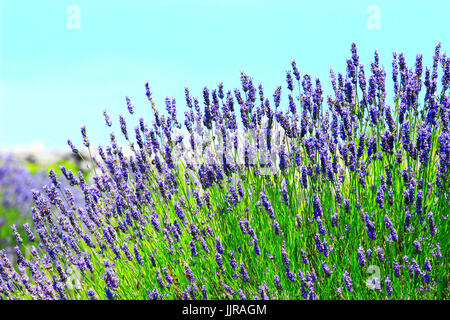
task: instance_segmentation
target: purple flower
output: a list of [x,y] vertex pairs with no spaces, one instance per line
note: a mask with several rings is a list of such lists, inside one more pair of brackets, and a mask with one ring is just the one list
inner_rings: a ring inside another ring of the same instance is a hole
[[394,257],[393,265],[394,273],[395,278],[400,276],[400,271],[401,267],[400,265]]
[[314,216],[317,217],[321,217],[323,215],[322,206],[320,200],[321,199],[317,196],[317,192],[316,191],[313,198],[313,202]]
[[243,263],[241,261],[240,266],[240,273],[242,277],[244,282],[249,282],[250,280],[249,276],[248,275],[247,270],[245,268]]
[[281,190],[281,192],[285,205],[288,206],[289,206],[290,202],[289,204],[289,196],[287,188],[287,184],[286,182]]
[[275,106],[277,109],[280,104],[281,96],[281,86],[278,86],[273,95]]
[[206,299],[208,298],[207,293],[207,289],[205,285],[202,286],[202,291],[203,299],[207,300]]
[[437,229],[434,222],[433,213],[430,211],[428,214],[428,218],[430,234],[433,236],[437,234]]
[[[86,127],[84,126],[81,127],[81,132],[83,140],[83,144],[87,147],[89,147],[90,144],[88,139],[86,131]],[[69,147],[70,146],[71,146],[74,153],[78,153],[79,152],[75,152],[74,149],[71,144],[70,140],[68,140]]]
[[98,300],[98,296],[97,298],[95,291],[91,288],[88,290],[88,294],[89,300]]
[[142,256],[141,256],[137,246],[138,245],[134,244],[134,249],[135,257],[138,263],[141,265],[143,264]]
[[261,255],[261,250],[259,246],[259,242],[257,239],[253,241],[254,243],[254,251],[256,255]]
[[376,234],[375,226],[374,222],[367,218],[366,222],[366,226],[369,238],[374,239],[378,238],[376,236]]
[[232,268],[232,269],[236,269],[238,266],[234,255],[234,251],[232,249],[230,252],[230,264]]
[[154,289],[151,293],[149,289],[148,291],[148,295],[150,300],[163,300],[163,296],[159,293],[158,289]]
[[179,203],[175,203],[174,207],[175,211],[175,212],[182,222],[185,223],[186,221],[184,213],[182,208],[180,204]]
[[318,230],[321,235],[325,235],[326,233],[326,228],[324,224],[323,224],[321,219],[319,218],[321,217],[316,217],[316,219],[318,226]]
[[113,292],[109,289],[111,288],[105,287],[105,293],[108,300],[114,300],[114,292]]
[[220,269],[224,268],[223,267],[223,263],[221,254],[218,251],[215,256],[216,261]]
[[404,150],[409,151],[410,142],[410,138],[409,121],[407,120],[403,123],[402,130],[402,145]]
[[302,171],[302,184],[305,189],[307,189],[308,185],[307,178],[307,170],[305,166],[302,166],[301,173]]
[[20,265],[26,265],[26,262],[24,257],[19,247],[15,245],[14,250],[16,254],[17,260],[17,264]]
[[420,215],[422,214],[422,197],[423,193],[422,190],[418,190],[417,192],[416,203],[416,213]]
[[377,246],[375,250],[378,254],[378,257],[381,262],[384,262],[385,258],[382,248],[379,246]]
[[124,97],[126,98],[127,107],[130,114],[133,114],[134,112],[134,106],[131,102],[131,101],[128,96]]
[[297,81],[301,80],[300,79],[300,74],[296,64],[295,60],[292,60],[291,63],[293,71],[293,73]]
[[302,263],[306,265],[307,264],[309,263],[308,259],[304,250],[302,249],[300,250],[302,259]]
[[385,226],[390,229],[393,226],[391,221],[389,217],[390,216],[385,215],[384,218]]
[[331,215],[331,225],[335,227],[339,225],[339,221],[338,214],[339,213],[335,212]]
[[388,296],[392,296],[392,292],[393,290],[392,286],[392,282],[389,278],[389,276],[387,276],[385,280],[386,288],[387,294],[388,292]]
[[275,217],[274,211],[272,205],[270,201],[264,191],[260,193],[262,203],[264,208],[269,215],[270,217],[274,219]]
[[368,261],[372,260],[372,251],[369,247],[369,250],[368,248],[366,252],[367,256],[367,260],[370,260]]
[[198,255],[197,249],[194,241],[191,238],[191,241],[189,243],[192,256],[194,257]]
[[263,285],[258,287],[260,295],[261,300],[269,300],[269,297],[267,293],[268,291],[268,287],[266,283],[264,282],[263,281]]
[[185,261],[184,265],[185,269],[185,274],[187,278],[191,283],[195,282],[195,278],[193,273],[188,264]]
[[357,258],[359,261],[360,266],[364,267],[366,264],[365,253],[364,248],[361,247],[361,244],[357,250]]
[[416,251],[416,253],[421,253],[422,251],[421,245],[420,243],[416,238],[413,242],[413,246],[415,247]]
[[15,224],[14,224],[10,226],[12,227],[11,228],[13,232],[13,234],[17,243],[18,244],[20,245],[23,241],[20,235],[17,230],[17,228]]
[[68,138],[67,143],[72,150],[73,153],[77,154],[79,153],[77,147],[76,149],[74,145],[73,145],[71,140],[69,139]]
[[379,208],[383,208],[384,197],[384,193],[386,188],[382,183],[378,188],[376,197],[376,201],[379,205]]
[[291,75],[291,71],[286,71],[286,76],[287,86],[290,91],[293,91],[293,80]]
[[30,242],[34,242],[35,241],[35,237],[28,223],[25,223],[23,226],[26,231],[28,239]]
[[291,272],[289,266],[284,267],[286,268],[286,275],[288,279],[292,282],[295,282],[296,281],[296,277],[295,273]]
[[325,261],[322,261],[322,268],[327,278],[329,278],[333,272],[326,264]]
[[425,259],[425,271],[431,272],[432,270],[432,268],[430,260],[429,260],[427,256]]
[[272,227],[273,227],[275,231],[275,235],[281,235],[283,231],[281,229],[279,224],[275,219],[272,225]]
[[220,237],[218,237],[214,240],[216,240],[216,249],[219,254],[223,254],[224,253],[224,249],[220,240]]
[[344,198],[344,209],[347,214],[350,212],[350,199],[346,198],[345,200]]
[[288,257],[288,253],[286,251],[286,245],[284,240],[283,242],[283,246],[282,244],[281,252],[282,256],[283,264],[288,265],[289,265],[290,261],[290,259]]
[[239,299],[242,300],[247,300],[247,298],[242,289],[240,287],[238,290],[239,295]]
[[347,270],[345,270],[343,275],[343,279],[346,287],[349,292],[352,292],[353,290],[352,285],[353,287],[353,283],[351,278]]
[[106,125],[109,127],[113,126],[112,125],[112,123],[110,119],[109,115],[108,115],[106,110],[104,110],[103,113]]
[[119,117],[120,126],[122,133],[126,139],[127,140],[129,139],[128,136],[127,128],[125,119],[121,114]]

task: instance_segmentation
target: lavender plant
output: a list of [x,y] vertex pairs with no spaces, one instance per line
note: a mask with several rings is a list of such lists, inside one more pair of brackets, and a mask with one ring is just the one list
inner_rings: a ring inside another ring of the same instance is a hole
[[32,199],[30,189],[39,188],[46,183],[47,176],[46,178],[45,172],[41,171],[33,175],[17,159],[14,159],[12,155],[0,155],[0,178],[1,200],[1,207],[6,208],[15,208],[21,212],[28,212],[32,206]]
[[[450,61],[437,43],[432,66],[424,68],[419,54],[413,67],[408,67],[403,53],[394,53],[392,79],[394,83],[393,99],[387,95],[385,70],[376,52],[368,69],[360,63],[356,45],[352,44],[346,72],[330,75],[333,93],[324,99],[320,80],[301,73],[295,62],[287,73],[287,104],[282,108],[284,90],[280,85],[273,94],[267,94],[262,84],[255,85],[253,78],[241,72],[241,89],[226,90],[222,83],[213,89],[205,87],[200,99],[185,90],[187,108],[183,120],[178,118],[175,99],[165,98],[165,112],[156,106],[148,83],[145,91],[154,114],[150,124],[140,117],[132,130],[126,120],[136,117],[136,108],[127,96],[128,117],[119,116],[120,131],[130,147],[127,154],[112,131],[109,146],[92,149],[85,126],[81,130],[84,146],[92,156],[92,183],[87,183],[82,174],[64,173],[66,179],[85,198],[82,206],[75,205],[72,193],[62,187],[58,177],[50,177],[52,182],[45,192],[34,191],[33,227],[26,230],[36,238],[36,245],[28,249],[17,239],[15,264],[0,252],[0,295],[6,299],[397,299],[447,299],[449,295],[448,236],[450,135],[448,126],[450,107]],[[105,110],[104,115],[108,128],[113,124]],[[77,147],[69,140],[72,151],[78,153]],[[366,272],[379,269],[379,275]]]

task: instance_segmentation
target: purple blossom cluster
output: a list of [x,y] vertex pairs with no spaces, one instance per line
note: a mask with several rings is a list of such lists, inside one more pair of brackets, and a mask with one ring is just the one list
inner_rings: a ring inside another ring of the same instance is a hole
[[[288,107],[283,109],[283,88],[279,85],[270,95],[246,73],[241,71],[241,89],[226,90],[221,82],[216,88],[203,88],[201,99],[192,96],[189,87],[185,89],[186,108],[184,127],[178,119],[175,99],[165,98],[165,114],[156,106],[148,83],[145,91],[154,115],[149,123],[140,118],[134,130],[129,129],[126,116],[119,116],[120,130],[129,147],[127,153],[119,144],[115,134],[111,133],[108,147],[99,146],[92,159],[95,169],[89,182],[82,175],[63,170],[63,179],[78,190],[84,205],[75,204],[73,193],[51,172],[48,187],[33,192],[33,228],[25,227],[27,236],[38,243],[28,255],[20,237],[16,235],[15,259],[18,270],[2,250],[0,257],[0,295],[7,298],[18,298],[24,292],[33,299],[76,299],[76,292],[67,284],[73,268],[82,275],[82,290],[89,299],[114,299],[140,297],[155,299],[216,299],[327,298],[326,287],[341,298],[351,298],[355,293],[368,294],[361,275],[369,264],[380,264],[384,273],[377,283],[388,297],[402,295],[399,289],[402,282],[417,284],[438,291],[441,279],[436,267],[447,253],[449,190],[450,143],[448,123],[450,114],[449,62],[437,44],[432,68],[426,68],[423,77],[422,56],[417,56],[414,68],[409,68],[403,54],[393,53],[394,104],[387,104],[386,72],[376,51],[369,69],[361,65],[356,45],[352,43],[346,73],[329,72],[334,94],[324,98],[321,82],[307,74],[302,75],[294,60],[286,76]],[[81,127],[82,144],[92,152],[86,128]],[[136,117],[136,108],[128,96],[126,101],[129,117]],[[108,128],[113,124],[105,110],[104,117]],[[80,152],[69,139],[68,144],[74,153]],[[439,62],[444,72],[438,84]]]

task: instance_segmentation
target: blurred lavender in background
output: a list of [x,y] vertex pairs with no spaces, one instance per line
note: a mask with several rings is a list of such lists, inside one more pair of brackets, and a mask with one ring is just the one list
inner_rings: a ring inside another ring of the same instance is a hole
[[[38,190],[42,191],[44,186],[52,183],[49,179],[43,162],[37,163],[36,159],[32,159],[30,154],[27,159],[23,159],[19,156],[10,154],[0,154],[0,248],[10,244],[11,231],[9,226],[16,223],[22,231],[22,223],[31,222],[31,209],[33,205],[32,190]],[[75,201],[82,204],[82,199],[75,191]],[[74,189],[64,180],[61,187],[65,188]],[[66,160],[65,162],[74,168],[77,166]]]
[[39,189],[48,182],[45,171],[39,171],[33,174],[11,155],[0,155],[0,210],[16,209],[21,213],[27,213],[31,208],[32,202],[31,189]]

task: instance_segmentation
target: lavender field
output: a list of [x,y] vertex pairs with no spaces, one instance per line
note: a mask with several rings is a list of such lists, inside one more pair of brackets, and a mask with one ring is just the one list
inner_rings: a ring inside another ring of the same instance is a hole
[[[407,61],[403,53],[393,53],[392,74],[388,74],[376,50],[371,62],[360,61],[357,46],[352,43],[345,70],[330,70],[330,79],[318,79],[302,72],[301,64],[288,60],[285,82],[271,93],[243,70],[240,76],[241,88],[228,88],[222,83],[194,92],[185,87],[185,102],[166,97],[164,105],[157,105],[148,82],[141,92],[148,97],[149,105],[135,105],[127,96],[123,115],[113,120],[105,109],[102,118],[110,135],[110,144],[103,146],[91,146],[88,127],[81,127],[83,144],[77,145],[68,139],[69,150],[81,158],[89,173],[62,165],[35,173],[6,157],[0,158],[0,277],[0,299],[123,299],[182,300],[269,299],[345,300],[376,299],[441,300],[450,298],[449,246],[450,92],[450,59],[437,43],[433,57],[416,56],[415,61]],[[324,92],[321,81],[331,81],[332,92]],[[388,76],[393,82],[393,88],[385,87]],[[182,105],[185,112],[177,112],[177,105]]]

